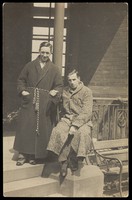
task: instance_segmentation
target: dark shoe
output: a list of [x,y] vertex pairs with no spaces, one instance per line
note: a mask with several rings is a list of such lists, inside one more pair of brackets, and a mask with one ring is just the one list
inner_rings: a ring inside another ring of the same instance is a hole
[[60,175],[63,177],[65,177],[67,174],[68,161],[65,161],[61,163]]
[[27,160],[26,158],[19,158],[17,162],[16,163],[17,166],[21,166],[28,161]]
[[75,171],[78,170],[78,161],[74,159],[70,159],[69,166],[71,170],[71,171]]
[[29,164],[34,165],[38,164],[37,163],[36,160],[32,159],[30,161],[29,159]]

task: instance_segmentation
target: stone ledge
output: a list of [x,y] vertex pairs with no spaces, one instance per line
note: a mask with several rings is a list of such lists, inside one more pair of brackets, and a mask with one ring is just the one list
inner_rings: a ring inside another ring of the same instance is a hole
[[68,197],[102,197],[103,193],[104,181],[104,175],[100,169],[100,168],[94,165],[87,165],[84,163],[80,164],[78,170],[74,172],[74,175],[68,167],[68,172],[66,177],[65,178],[60,180],[59,175],[59,164],[56,162],[53,163],[49,163],[46,165],[44,167],[42,171],[42,176],[45,177],[49,177],[54,179],[61,183],[59,189],[59,194],[61,194]]
[[60,187],[60,193],[67,196],[72,197],[102,197],[103,193],[104,181],[104,176],[100,169],[96,166],[92,165],[84,165],[80,168],[72,175],[70,169],[68,169],[68,173],[66,178],[63,182]]

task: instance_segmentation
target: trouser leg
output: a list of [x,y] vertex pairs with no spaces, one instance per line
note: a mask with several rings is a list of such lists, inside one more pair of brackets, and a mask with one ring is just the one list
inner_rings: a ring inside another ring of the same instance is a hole
[[62,162],[68,160],[68,157],[70,152],[71,146],[71,142],[73,138],[73,136],[69,136],[71,137],[68,137],[60,153],[59,158],[58,157],[59,162]]
[[59,157],[59,159],[58,159],[60,163],[60,174],[63,178],[64,177],[67,175],[67,170],[69,162],[69,160],[68,159],[71,148],[71,142],[73,137],[70,136],[70,138],[69,136],[61,151]]
[[26,158],[27,160],[31,160],[31,159],[35,160],[35,155],[33,154],[28,154],[19,152],[18,158]]
[[21,158],[26,158],[26,160],[28,155],[24,153],[19,152],[18,159]]
[[78,163],[77,154],[73,149],[71,146],[68,158],[69,162],[69,166],[72,171],[74,171],[78,169]]

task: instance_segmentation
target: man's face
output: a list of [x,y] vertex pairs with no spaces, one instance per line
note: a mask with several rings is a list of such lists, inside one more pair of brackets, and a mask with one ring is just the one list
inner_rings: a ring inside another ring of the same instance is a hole
[[40,56],[40,58],[42,62],[46,62],[49,58],[51,54],[50,47],[41,47],[40,52],[39,50]]
[[69,85],[72,89],[76,89],[78,86],[80,82],[80,78],[78,77],[77,77],[76,73],[73,74],[68,76],[68,81]]

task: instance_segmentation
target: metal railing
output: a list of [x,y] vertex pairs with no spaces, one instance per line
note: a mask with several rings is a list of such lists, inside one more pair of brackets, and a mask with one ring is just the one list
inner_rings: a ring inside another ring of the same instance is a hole
[[[94,98],[93,100],[94,102],[93,107],[92,124],[93,122],[92,134],[92,138],[97,138],[97,140],[107,140],[114,139],[127,138],[128,136],[128,100],[126,99],[103,98],[102,98]],[[20,110],[20,108],[16,111],[14,111],[8,114],[6,118],[3,119],[3,123],[7,126],[9,125],[9,130],[14,121],[15,126],[16,126],[15,122],[17,117]]]
[[93,111],[92,120],[93,124],[92,135],[93,138],[97,138],[97,140],[107,140],[114,139],[127,138],[128,136],[128,101],[127,99],[101,98],[94,98]]

